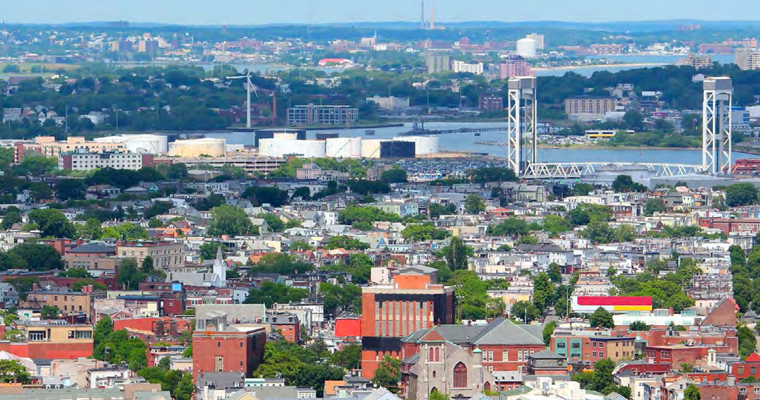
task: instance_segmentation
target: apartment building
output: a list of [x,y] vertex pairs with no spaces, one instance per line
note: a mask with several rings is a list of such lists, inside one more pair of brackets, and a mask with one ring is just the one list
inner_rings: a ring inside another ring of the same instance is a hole
[[751,70],[760,69],[760,49],[756,48],[741,48],[734,51],[734,63],[742,70]]
[[91,304],[92,298],[90,293],[84,292],[60,291],[52,291],[40,290],[35,287],[27,295],[27,299],[20,302],[19,308],[26,308],[39,310],[46,306],[57,307],[61,312],[61,316],[68,319],[75,319],[83,322],[88,321],[91,315]]
[[23,155],[28,151],[38,152],[47,157],[59,157],[63,154],[74,152],[83,151],[91,153],[125,152],[126,148],[124,143],[112,143],[88,141],[83,137],[69,137],[64,141],[56,141],[54,136],[39,136],[35,138],[33,143],[18,142],[14,147],[14,161],[18,163],[23,159]]
[[144,167],[149,167],[153,165],[153,156],[148,154],[122,153],[112,153],[106,152],[102,153],[80,152],[76,152],[68,154],[64,154],[58,157],[58,166],[60,170],[89,171],[105,168],[123,169],[130,170],[138,170]]
[[571,119],[582,120],[600,119],[604,117],[606,113],[615,111],[617,102],[614,97],[577,96],[569,98],[564,101],[565,112]]
[[452,62],[452,68],[453,72],[458,73],[471,73],[477,75],[483,74],[484,68],[483,63],[469,63],[462,61],[456,60]]
[[136,258],[138,265],[142,265],[146,257],[152,257],[155,268],[170,271],[176,270],[180,271],[184,269],[185,258],[184,245],[181,243],[159,242],[131,242],[117,245],[116,253],[118,257],[127,258]]
[[287,121],[288,125],[297,125],[301,126],[308,125],[340,125],[355,124],[359,118],[358,108],[351,107],[346,105],[318,105],[310,104],[308,105],[298,105],[287,110]]

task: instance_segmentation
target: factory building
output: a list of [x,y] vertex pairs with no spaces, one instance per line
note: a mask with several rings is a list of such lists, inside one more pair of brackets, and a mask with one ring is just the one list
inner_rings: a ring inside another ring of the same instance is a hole
[[318,105],[310,104],[308,105],[298,105],[287,110],[287,121],[288,125],[299,125],[303,126],[312,125],[340,125],[355,124],[359,118],[359,114],[358,109],[344,105]]

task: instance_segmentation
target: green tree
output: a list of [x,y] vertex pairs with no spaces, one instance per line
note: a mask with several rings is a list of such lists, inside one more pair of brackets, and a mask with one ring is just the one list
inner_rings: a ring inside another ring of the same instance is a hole
[[548,323],[544,325],[543,332],[542,331],[543,336],[543,340],[546,346],[550,346],[551,342],[551,338],[557,325],[556,321],[553,320]]
[[272,186],[251,186],[243,192],[242,197],[243,197],[251,201],[254,206],[260,206],[264,204],[269,204],[273,207],[279,207],[288,203],[289,199],[288,192]]
[[394,165],[394,168],[383,172],[380,177],[381,182],[390,183],[398,183],[407,182],[407,172],[399,167]]
[[585,196],[594,191],[594,186],[590,184],[586,183],[576,183],[571,190],[571,194],[574,196]]
[[467,246],[460,237],[454,236],[450,241],[449,245],[445,247],[441,251],[449,269],[453,271],[467,269],[468,267],[468,262],[467,257],[472,256],[474,252],[471,247]]
[[730,207],[735,207],[747,205],[756,204],[758,197],[758,190],[752,183],[736,183],[726,187],[725,191],[726,197],[726,204]]
[[428,213],[431,219],[436,219],[443,215],[452,215],[456,213],[456,206],[450,203],[445,205],[438,203],[430,203],[428,207]]
[[587,225],[591,222],[597,221],[601,222],[608,221],[611,215],[611,211],[609,207],[600,205],[582,203],[577,206],[567,214],[568,221],[575,226]]
[[84,268],[78,267],[80,268],[74,268],[68,269],[59,273],[58,276],[62,277],[81,278],[92,278],[92,275]]
[[420,224],[409,224],[402,230],[401,234],[405,241],[409,243],[421,242],[434,239],[439,240],[443,239],[448,236],[448,232],[436,229],[432,223],[424,223]]
[[656,213],[663,213],[667,211],[667,208],[665,204],[662,199],[656,198],[646,200],[644,207],[644,215],[650,216]]
[[379,387],[383,387],[395,394],[399,393],[400,390],[399,385],[401,378],[401,363],[400,361],[389,356],[385,356],[376,370],[372,379],[372,382]]
[[751,329],[749,329],[746,325],[742,325],[737,327],[737,334],[739,345],[739,354],[742,359],[744,359],[748,356],[756,351],[757,345],[757,341],[755,336]]
[[242,208],[229,205],[222,205],[216,207],[211,210],[212,221],[209,228],[209,234],[213,236],[220,236],[224,235],[239,236],[250,234],[255,230],[248,216]]
[[283,303],[296,302],[308,297],[308,290],[304,289],[292,288],[282,283],[274,283],[267,280],[257,288],[250,289],[248,297],[244,301],[245,304],[264,304],[269,308],[275,303]]
[[645,323],[641,321],[634,321],[629,325],[629,329],[632,331],[648,331],[652,328],[651,327]]
[[101,225],[100,221],[95,218],[88,218],[84,224],[77,225],[77,237],[87,240],[96,240],[102,237],[104,232]]
[[59,307],[46,305],[41,309],[40,314],[42,319],[56,319],[60,316],[61,312],[58,308]]
[[701,395],[698,387],[690,383],[684,391],[684,400],[701,400]]
[[612,315],[609,311],[599,306],[589,317],[589,323],[591,327],[613,328],[615,326]]
[[145,275],[137,264],[137,260],[133,258],[125,258],[120,263],[118,267],[118,281],[120,286],[125,290],[136,290],[140,282],[145,282]]
[[562,282],[561,267],[559,264],[554,263],[550,263],[549,268],[548,275],[552,283],[559,284],[563,283]]
[[632,176],[627,175],[618,175],[614,181],[612,185],[613,190],[617,192],[644,192],[647,190],[646,186],[633,182]]
[[571,231],[573,228],[572,224],[566,219],[555,215],[550,214],[545,216],[543,220],[543,230],[553,236],[566,232]]
[[61,179],[55,186],[56,197],[61,201],[74,200],[83,200],[86,194],[85,189],[84,181],[80,179]]
[[43,237],[68,238],[73,238],[76,234],[76,230],[73,226],[61,211],[54,209],[39,209],[31,211],[28,215],[30,222],[32,223],[40,230]]
[[15,360],[0,360],[0,383],[16,383],[29,384],[31,381],[31,375],[21,363]]
[[536,320],[540,317],[540,312],[533,303],[526,301],[516,301],[512,306],[510,313],[510,318],[514,319],[518,319],[522,321],[526,324]]
[[312,250],[312,246],[307,243],[306,241],[300,240],[296,240],[298,241],[293,241],[287,248],[291,251],[303,251]]
[[36,243],[25,243],[14,246],[7,254],[11,260],[21,260],[30,271],[46,271],[62,269],[64,264],[61,255],[52,246]]
[[9,207],[2,219],[2,224],[1,226],[3,230],[7,230],[11,228],[15,224],[22,222],[22,215],[19,209],[15,207]]
[[200,255],[202,260],[212,260],[216,259],[219,247],[221,247],[221,244],[217,242],[204,242],[200,247]]
[[349,344],[340,350],[336,351],[330,356],[329,361],[330,364],[339,366],[347,370],[358,369],[361,365],[361,357],[362,349],[360,345],[356,344]]
[[350,238],[346,236],[331,236],[325,245],[325,249],[331,250],[340,248],[348,250],[365,250],[370,248],[369,244],[363,242],[357,239]]
[[482,198],[475,194],[471,194],[466,198],[464,207],[466,212],[470,214],[476,214],[485,211],[485,204]]

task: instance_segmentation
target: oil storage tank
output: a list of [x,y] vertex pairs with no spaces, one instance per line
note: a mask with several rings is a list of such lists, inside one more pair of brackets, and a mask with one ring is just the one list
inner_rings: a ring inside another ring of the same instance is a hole
[[361,158],[376,159],[380,157],[381,144],[390,140],[384,139],[364,139],[361,144]]
[[352,138],[346,137],[344,138],[330,138],[326,139],[326,157],[333,158],[360,158],[362,154],[362,138]]
[[259,143],[259,155],[268,157],[279,158],[292,155],[307,158],[325,158],[325,141],[313,140],[282,139],[278,138],[273,138],[271,139],[262,139]]
[[262,129],[256,130],[255,134],[254,143],[254,147],[259,147],[260,139],[270,139],[275,138],[275,135],[282,133],[294,134],[298,140],[306,140],[306,130],[300,129],[288,129],[282,128],[278,129],[276,128],[274,129]]
[[136,134],[134,135],[123,135],[111,136],[99,138],[95,138],[93,142],[102,143],[124,143],[126,149],[130,152],[140,154],[157,154],[166,153],[168,150],[168,137],[164,135],[148,134]]
[[433,154],[439,153],[439,138],[436,136],[404,136],[402,137],[394,137],[394,141],[414,142],[416,146],[415,149],[415,156],[427,156]]
[[380,143],[380,158],[415,158],[415,153],[416,143],[413,141],[401,141],[394,140]]
[[202,155],[213,157],[221,157],[225,156],[225,148],[226,142],[224,139],[210,138],[203,138],[197,139],[180,140],[173,142],[169,145],[169,156],[186,157],[199,157]]

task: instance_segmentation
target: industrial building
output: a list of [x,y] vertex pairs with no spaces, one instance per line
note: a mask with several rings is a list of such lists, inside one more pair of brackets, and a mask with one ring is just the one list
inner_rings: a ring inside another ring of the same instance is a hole
[[146,134],[137,134],[135,135],[122,135],[97,138],[93,140],[96,143],[111,143],[116,144],[123,143],[126,150],[132,153],[147,154],[160,154],[168,152],[168,137],[164,135]]
[[517,40],[516,45],[516,54],[524,58],[535,58],[537,54],[537,44],[535,40],[531,38],[525,38]]
[[287,110],[287,121],[288,125],[342,125],[353,124],[357,122],[359,118],[359,113],[357,108],[352,107],[345,105],[318,105],[311,104],[307,105],[298,105]]
[[275,138],[275,135],[280,134],[295,134],[298,140],[306,140],[306,130],[300,129],[281,129],[257,129],[255,133],[254,143],[254,147],[259,148],[259,141],[262,139],[270,139]]
[[376,103],[379,108],[387,110],[393,110],[403,108],[410,108],[410,102],[409,98],[402,98],[391,96],[383,97],[379,96],[375,96],[366,99],[367,102],[372,102]]
[[153,156],[149,154],[123,153],[103,153],[76,152],[62,155],[58,159],[58,167],[60,170],[89,171],[105,168],[109,168],[131,170],[138,170],[144,167],[148,167],[153,166]]
[[183,157],[198,157],[202,156],[215,157],[221,157],[225,156],[225,146],[226,142],[224,139],[208,138],[203,138],[197,139],[180,140],[170,143],[168,153],[170,156]]

